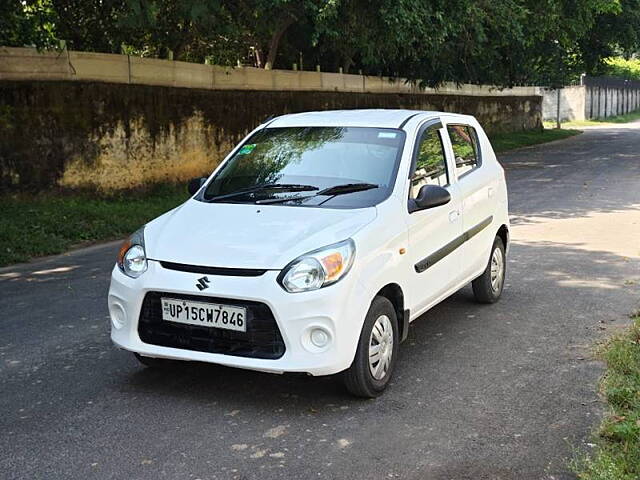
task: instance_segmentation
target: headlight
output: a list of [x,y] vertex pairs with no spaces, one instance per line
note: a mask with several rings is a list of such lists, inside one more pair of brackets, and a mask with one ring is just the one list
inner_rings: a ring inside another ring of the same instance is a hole
[[117,264],[121,271],[129,277],[136,278],[143,274],[147,269],[147,260],[144,245],[144,227],[143,227],[130,236],[122,245],[118,253]]
[[355,253],[355,245],[353,240],[350,239],[313,251],[299,257],[285,267],[279,276],[278,281],[285,290],[292,293],[314,290],[330,285],[338,281],[347,274],[352,265]]

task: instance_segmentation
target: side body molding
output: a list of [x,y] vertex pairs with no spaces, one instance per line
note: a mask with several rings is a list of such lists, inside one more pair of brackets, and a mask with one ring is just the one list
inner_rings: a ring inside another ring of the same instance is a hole
[[435,252],[419,262],[414,266],[416,273],[422,273],[439,261],[451,253],[491,224],[493,220],[493,216],[490,216],[464,233]]

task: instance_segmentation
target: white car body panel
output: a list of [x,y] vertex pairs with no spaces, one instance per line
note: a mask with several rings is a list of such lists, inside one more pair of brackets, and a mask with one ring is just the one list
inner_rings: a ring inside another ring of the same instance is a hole
[[180,207],[150,222],[145,229],[147,257],[152,259],[194,265],[237,268],[282,269],[293,259],[318,247],[338,242],[350,237],[376,217],[376,207],[357,209],[314,209],[311,216],[308,208],[289,208],[278,205],[259,205],[218,203],[212,204],[190,199]]
[[[112,323],[111,338],[117,346],[146,356],[207,362],[271,372],[305,372],[314,375],[326,375],[346,370],[352,363],[366,313],[374,297],[384,288],[391,286],[402,293],[401,313],[406,312],[406,324],[481,274],[487,265],[493,240],[501,227],[508,229],[507,194],[503,171],[482,128],[473,117],[446,113],[402,110],[353,110],[286,115],[267,122],[256,129],[292,126],[353,126],[403,129],[407,135],[394,186],[389,197],[373,207],[354,209],[252,204],[206,203],[193,199],[147,224],[144,231],[148,270],[138,278],[130,278],[116,266],[113,271],[108,300]],[[285,344],[285,353],[278,359],[253,358],[160,346],[142,342],[138,334],[138,322],[145,293],[153,291],[228,299],[265,303],[272,312]],[[442,123],[442,135],[451,182],[447,188],[452,197],[449,203],[435,208],[408,213],[409,177],[417,133],[423,124],[438,120]],[[313,291],[288,294],[277,281],[278,275],[289,262],[310,251],[350,238],[355,242],[356,252],[352,268],[338,283]],[[446,131],[448,123],[469,125],[476,129],[482,153],[482,166],[456,179],[455,163]],[[159,261],[207,267],[267,270],[262,276],[248,277],[207,274],[212,288],[199,292],[194,284],[203,274],[165,269]],[[417,273],[416,265],[483,222],[481,230],[423,272]],[[308,343],[309,331],[320,326],[330,334],[328,348],[319,349]],[[238,146],[221,164],[229,159]]]

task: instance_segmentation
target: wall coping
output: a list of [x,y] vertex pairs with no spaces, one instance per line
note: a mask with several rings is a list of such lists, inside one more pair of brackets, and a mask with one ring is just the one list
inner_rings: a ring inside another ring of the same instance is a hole
[[278,70],[266,70],[250,67],[227,67],[115,54],[71,51],[67,50],[39,52],[32,48],[0,47],[0,80],[35,81],[86,81],[218,90],[259,90],[382,93],[500,97],[542,96],[541,87],[517,87],[502,89],[493,86],[447,83],[437,88],[420,88],[401,78],[396,78],[310,71]]

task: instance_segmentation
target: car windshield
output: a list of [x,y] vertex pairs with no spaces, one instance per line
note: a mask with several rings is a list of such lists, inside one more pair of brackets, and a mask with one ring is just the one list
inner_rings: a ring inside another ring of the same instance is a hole
[[352,127],[289,127],[261,129],[248,139],[214,176],[198,199],[207,202],[247,203],[307,206],[335,208],[360,208],[374,205],[389,197],[394,183],[405,137],[404,131],[394,129]]

